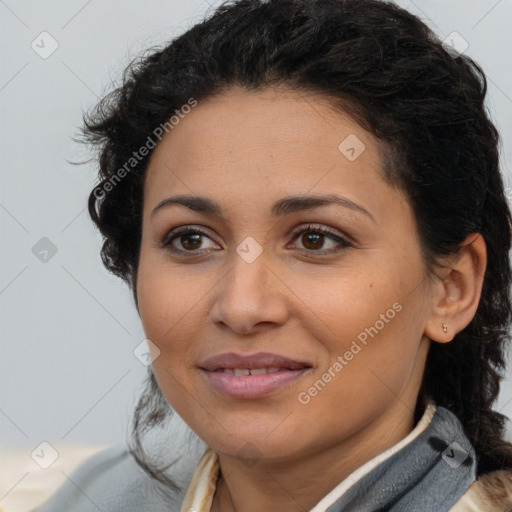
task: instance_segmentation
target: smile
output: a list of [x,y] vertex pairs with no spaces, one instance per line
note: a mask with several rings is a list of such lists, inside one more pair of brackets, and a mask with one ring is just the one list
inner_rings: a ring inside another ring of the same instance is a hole
[[278,372],[281,369],[278,367],[270,367],[268,368],[262,368],[246,369],[248,368],[241,369],[235,368],[237,369],[221,369],[215,371],[220,372],[225,373],[229,375],[241,376],[254,375],[259,375]]
[[207,360],[199,366],[209,385],[217,392],[223,395],[241,399],[252,399],[264,396],[285,388],[300,378],[312,368],[310,364],[274,354],[262,353],[251,355],[241,355],[233,353],[225,353]]

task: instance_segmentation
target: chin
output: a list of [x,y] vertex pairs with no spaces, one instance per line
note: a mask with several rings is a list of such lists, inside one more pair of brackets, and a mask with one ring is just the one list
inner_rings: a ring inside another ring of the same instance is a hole
[[[203,440],[207,444],[217,452],[226,456],[245,459],[246,458],[287,458],[297,452],[297,438],[285,429],[279,429],[279,425],[283,421],[283,416],[277,421],[268,422],[256,421],[251,425],[251,419],[245,418],[244,425],[235,426],[239,422],[228,423],[231,428],[224,430],[220,424],[215,430],[205,431],[203,436],[201,431],[195,431]],[[305,440],[301,438],[302,443]]]

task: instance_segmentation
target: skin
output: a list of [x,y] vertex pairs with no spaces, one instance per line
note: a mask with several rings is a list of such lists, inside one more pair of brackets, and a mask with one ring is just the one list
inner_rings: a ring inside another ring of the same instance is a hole
[[[311,509],[320,499],[358,467],[404,438],[414,428],[414,413],[430,341],[447,342],[472,319],[478,303],[485,264],[485,244],[479,235],[433,279],[427,273],[413,212],[405,194],[385,181],[378,141],[349,117],[333,109],[325,97],[282,89],[268,89],[255,93],[234,88],[199,104],[157,145],[149,163],[144,193],[143,230],[137,284],[138,309],[147,336],[160,351],[152,365],[160,387],[173,408],[204,441],[218,453],[222,475],[215,498],[215,507],[221,511],[255,512],[273,510],[302,511]],[[212,388],[197,365],[206,358],[229,351],[241,353],[274,352],[312,365],[297,381],[266,396],[253,399],[231,399]],[[401,308],[355,356],[306,405],[298,400],[299,393],[306,392],[349,350],[353,341],[398,302]],[[351,200],[369,213],[333,204],[276,218],[269,213],[273,202],[290,195],[334,194]],[[162,200],[180,194],[203,196],[218,202],[226,219],[198,213],[176,204],[151,213]],[[173,238],[174,253],[161,242],[179,226],[192,226],[207,233],[187,251],[186,237]],[[325,235],[316,242],[306,235],[290,236],[291,230],[311,224],[329,229],[350,243],[342,245]],[[250,264],[235,251],[247,237],[254,238],[264,251]],[[356,135],[366,149],[352,162],[337,147],[350,135]],[[317,250],[339,250],[327,255],[314,255]],[[444,334],[442,322],[450,327]]]

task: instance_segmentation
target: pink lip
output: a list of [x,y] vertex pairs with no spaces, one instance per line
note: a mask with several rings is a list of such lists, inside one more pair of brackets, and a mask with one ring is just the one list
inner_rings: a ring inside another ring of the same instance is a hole
[[[234,353],[226,353],[210,358],[203,362],[199,366],[211,386],[220,393],[236,398],[242,398],[246,399],[255,398],[269,394],[295,381],[311,368],[310,364],[294,360],[280,355],[268,353],[259,353],[251,355],[241,355]],[[236,376],[223,373],[223,369],[251,369],[277,367],[279,371],[272,373],[258,375]]]

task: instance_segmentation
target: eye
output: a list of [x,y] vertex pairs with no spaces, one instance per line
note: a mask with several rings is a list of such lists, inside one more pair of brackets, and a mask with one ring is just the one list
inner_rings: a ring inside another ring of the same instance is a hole
[[[312,252],[316,255],[330,254],[339,252],[353,246],[344,238],[338,234],[324,227],[312,225],[308,225],[307,227],[293,233],[293,240],[300,239],[304,247],[303,251]],[[218,247],[208,235],[200,229],[185,226],[172,231],[166,236],[162,242],[162,247],[167,249],[172,253],[189,253],[190,255],[199,254],[213,248],[211,247],[203,247],[203,242],[202,238],[204,237]],[[321,248],[324,246],[326,239],[336,242],[332,248],[326,250]],[[175,247],[179,244],[182,247]]]
[[[201,237],[205,237],[212,242],[214,241],[204,232],[196,228],[189,228],[191,227],[184,227],[170,232],[164,239],[161,245],[173,253],[180,252],[188,252],[190,253],[198,251],[202,245]],[[179,243],[182,248],[177,248],[174,244],[175,241]]]
[[[313,225],[309,225],[304,229],[294,232],[294,240],[299,239],[304,246],[306,251],[315,253],[319,255],[336,253],[353,246],[343,237],[327,228]],[[337,242],[338,248],[333,248],[326,250],[321,250],[324,244],[326,239]]]

